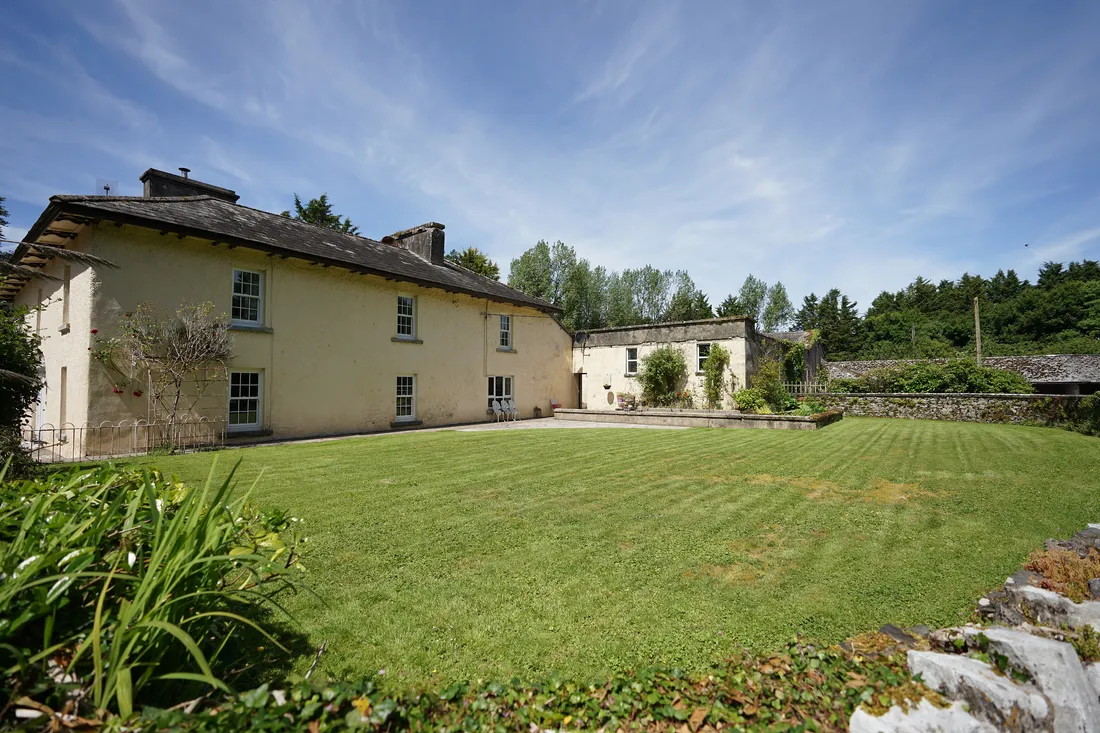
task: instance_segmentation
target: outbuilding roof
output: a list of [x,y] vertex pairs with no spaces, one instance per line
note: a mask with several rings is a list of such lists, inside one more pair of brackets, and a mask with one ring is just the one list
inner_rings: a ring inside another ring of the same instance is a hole
[[[1086,354],[1060,354],[1056,355],[999,356],[984,357],[982,361],[985,366],[1016,371],[1034,384],[1083,383],[1100,383],[1100,355]],[[853,379],[861,377],[871,370],[902,364],[911,364],[926,361],[934,363],[945,363],[945,359],[926,360],[889,360],[829,362],[825,365],[831,378]]]
[[[50,236],[52,222],[62,219],[79,222],[106,221],[143,227],[235,246],[241,246],[420,285],[538,309],[547,312],[561,312],[558,307],[448,261],[435,264],[399,246],[333,230],[238,204],[211,195],[159,197],[59,195],[51,197],[49,205],[12,255],[16,261],[28,253],[41,236]],[[17,289],[10,280],[3,293],[10,297]]]

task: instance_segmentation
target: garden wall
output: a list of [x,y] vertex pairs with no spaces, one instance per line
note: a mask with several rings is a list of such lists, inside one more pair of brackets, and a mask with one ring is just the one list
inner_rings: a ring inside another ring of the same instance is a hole
[[817,430],[842,419],[843,414],[836,410],[809,416],[785,415],[761,415],[720,410],[658,409],[631,411],[619,411],[576,409],[556,409],[553,416],[556,420],[655,425],[675,427],[738,428],[804,430]]
[[1061,395],[935,393],[827,393],[814,396],[830,408],[841,409],[849,416],[861,416],[1001,423],[1038,423],[1046,425],[1061,425],[1074,417],[1081,397]]

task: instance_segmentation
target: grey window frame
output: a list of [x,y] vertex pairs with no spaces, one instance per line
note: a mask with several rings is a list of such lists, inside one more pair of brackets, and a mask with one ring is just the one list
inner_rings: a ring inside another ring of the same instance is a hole
[[[625,373],[628,375],[633,375],[637,374],[639,362],[638,353],[638,347],[626,347],[626,358]],[[635,355],[631,359],[631,351]],[[633,362],[633,369],[630,367]]]

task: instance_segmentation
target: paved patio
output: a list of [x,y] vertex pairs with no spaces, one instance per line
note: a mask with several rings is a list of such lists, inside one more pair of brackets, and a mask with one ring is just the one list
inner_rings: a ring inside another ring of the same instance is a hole
[[470,432],[511,430],[595,428],[600,429],[644,429],[677,430],[688,429],[685,427],[642,424],[616,424],[604,422],[573,420],[568,421],[556,420],[552,417],[514,421],[497,422],[391,431],[275,441],[261,441],[225,446],[229,448],[241,448],[262,445],[277,445],[322,442],[368,437],[405,434],[416,432],[432,432],[447,431]]
[[591,428],[664,429],[687,429],[686,427],[643,424],[615,424],[604,422],[577,420],[564,421],[551,418],[540,418],[514,421],[487,423],[451,428],[434,428],[430,430],[455,430],[463,432],[469,432],[495,430],[550,429]]

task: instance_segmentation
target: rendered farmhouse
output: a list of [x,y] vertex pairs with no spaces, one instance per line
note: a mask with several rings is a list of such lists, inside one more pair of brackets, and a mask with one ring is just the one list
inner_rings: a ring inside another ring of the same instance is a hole
[[[750,380],[763,342],[751,319],[738,318],[604,330],[572,335],[557,322],[555,306],[445,260],[443,224],[429,223],[374,240],[313,225],[241,205],[233,191],[151,168],[142,175],[143,197],[54,195],[13,256],[15,261],[56,277],[57,281],[11,276],[0,285],[0,297],[37,308],[28,316],[43,339],[46,390],[34,420],[37,425],[97,425],[152,418],[148,397],[134,384],[122,389],[91,353],[96,341],[110,335],[122,315],[150,302],[169,314],[182,304],[207,302],[232,318],[233,356],[228,377],[194,405],[197,415],[225,421],[230,436],[288,438],[491,421],[493,400],[513,400],[520,417],[548,414],[553,406],[614,410],[614,392],[631,390],[639,360],[656,345],[671,343],[683,349],[690,365],[698,365],[712,343],[722,343],[731,353],[730,370],[742,386]],[[119,265],[117,271],[61,262],[34,251],[35,243],[81,250]]]

